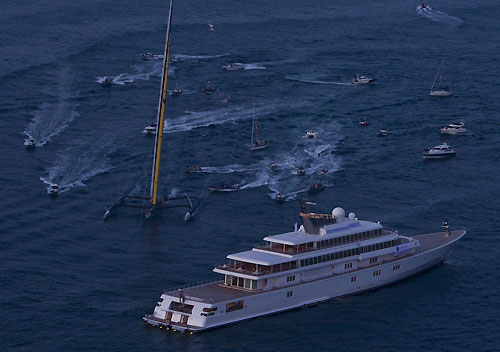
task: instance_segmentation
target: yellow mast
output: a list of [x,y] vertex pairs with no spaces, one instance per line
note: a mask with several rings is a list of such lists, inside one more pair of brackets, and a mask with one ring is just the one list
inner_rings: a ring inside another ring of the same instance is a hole
[[173,0],[171,0],[167,27],[166,42],[164,53],[162,78],[161,91],[158,107],[157,124],[156,130],[155,145],[153,165],[152,171],[151,190],[150,197],[151,195],[151,203],[153,206],[157,204],[158,182],[160,165],[160,161],[164,124],[165,104],[167,89],[168,70],[170,46],[170,35],[172,14],[173,4]]

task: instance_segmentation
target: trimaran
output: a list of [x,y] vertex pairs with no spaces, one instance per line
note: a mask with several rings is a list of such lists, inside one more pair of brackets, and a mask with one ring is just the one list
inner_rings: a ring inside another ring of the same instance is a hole
[[155,140],[154,154],[151,179],[150,195],[145,197],[126,195],[121,198],[107,209],[104,215],[104,220],[114,211],[119,207],[124,207],[141,208],[144,212],[146,218],[149,218],[155,210],[173,208],[189,208],[184,219],[189,220],[200,203],[199,197],[190,197],[185,193],[181,196],[164,198],[158,195],[158,185],[160,166],[160,161],[162,144],[165,109],[165,104],[167,92],[168,67],[169,61],[172,13],[173,7],[173,0],[171,0],[168,21],[166,36],[166,41],[163,59],[163,67],[161,85],[161,91],[158,106],[158,110],[156,126],[162,126],[156,129]]

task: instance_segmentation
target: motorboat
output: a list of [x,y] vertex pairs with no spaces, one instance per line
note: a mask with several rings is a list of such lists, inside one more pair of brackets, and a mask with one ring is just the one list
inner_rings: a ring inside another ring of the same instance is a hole
[[372,77],[373,78],[369,78],[358,73],[356,73],[356,78],[355,76],[352,80],[352,84],[368,84],[373,83],[376,79]]
[[304,176],[306,173],[305,169],[303,167],[299,167],[298,169],[297,167],[296,174],[296,175],[300,176]]
[[441,126],[440,130],[442,134],[448,134],[455,135],[468,133],[464,126],[464,122],[463,120],[460,122],[456,123],[452,123],[446,126]]
[[177,63],[181,63],[184,61],[181,59],[176,57],[172,57],[170,60],[170,63],[174,64]]
[[48,191],[49,195],[54,196],[58,195],[60,193],[60,189],[57,184],[51,184]]
[[102,86],[105,87],[110,87],[112,84],[112,79],[108,77],[104,79],[101,83]]
[[150,135],[155,135],[157,130],[157,123],[153,123],[143,129],[143,133]]
[[392,134],[392,132],[388,130],[382,129],[378,131],[378,136],[383,137],[383,136],[387,136],[391,134]]
[[446,142],[442,144],[434,147],[429,149],[430,148],[425,148],[422,154],[425,160],[426,159],[437,159],[442,158],[451,157],[456,155],[456,151],[453,150]]
[[183,171],[187,173],[192,173],[203,172],[203,169],[200,167],[196,165],[192,165],[194,166],[188,166],[184,167]]
[[215,192],[228,192],[232,191],[239,190],[241,186],[238,184],[232,184],[228,182],[227,183],[223,183],[217,186],[209,186],[208,189]]
[[328,169],[322,169],[320,175],[322,177],[328,174]]
[[367,126],[369,123],[365,120],[361,120],[359,123],[360,126]]
[[269,165],[269,169],[272,171],[276,171],[278,168],[277,164],[274,162],[273,162]]
[[155,55],[149,52],[147,53],[142,54],[143,59],[146,60],[151,60],[155,58]]
[[313,130],[307,130],[305,133],[304,139],[305,138],[310,139],[314,139],[317,135],[317,131]]
[[181,94],[182,94],[182,90],[179,88],[177,84],[176,85],[176,86],[172,93],[172,96],[177,96]]
[[286,200],[286,196],[283,194],[279,192],[276,196],[276,201],[280,203],[284,202]]
[[426,7],[428,6],[424,3],[422,3],[419,8],[422,9],[428,8]]
[[214,25],[210,23],[210,20],[209,23],[208,23],[210,31],[214,31],[215,30],[215,26]]
[[319,183],[313,183],[309,188],[308,190],[309,194],[314,194],[319,192],[325,189],[325,186],[323,184]]
[[207,85],[203,90],[202,92],[205,94],[210,94],[214,92],[215,91],[215,87],[210,86],[210,80],[209,82],[208,80]]
[[31,136],[27,139],[25,139],[24,146],[25,144],[26,148],[31,149],[29,148],[34,148],[36,145],[36,141]]
[[227,65],[222,66],[222,70],[227,71],[239,70],[244,69],[244,65],[241,63],[237,62],[235,63],[231,63]]

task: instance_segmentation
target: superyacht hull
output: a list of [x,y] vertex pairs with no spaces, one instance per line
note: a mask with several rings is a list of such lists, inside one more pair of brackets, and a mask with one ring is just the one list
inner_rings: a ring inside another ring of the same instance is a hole
[[[382,287],[400,281],[417,274],[443,261],[450,253],[456,241],[465,235],[465,231],[454,231],[449,237],[442,233],[432,234],[415,237],[423,245],[416,253],[402,257],[389,258],[382,263],[359,268],[355,262],[352,268],[340,273],[335,271],[346,262],[306,271],[296,271],[287,273],[297,279],[295,284],[254,292],[224,286],[222,281],[183,290],[181,299],[177,292],[168,292],[161,295],[162,300],[151,315],[146,315],[143,320],[152,325],[182,331],[198,332],[227,325],[249,319],[325,302],[335,298],[357,294]],[[268,279],[276,284],[280,278]]]

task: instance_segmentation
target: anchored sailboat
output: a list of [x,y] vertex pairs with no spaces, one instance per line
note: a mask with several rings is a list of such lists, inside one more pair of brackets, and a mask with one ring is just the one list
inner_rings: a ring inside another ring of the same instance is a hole
[[[267,141],[263,140],[259,140],[259,135],[258,120],[256,112],[256,107],[254,102],[254,115],[253,119],[252,132],[251,143],[250,147],[252,151],[260,150],[264,149],[268,147]],[[255,140],[254,138],[255,135]]]
[[[453,91],[442,88],[441,89],[442,73],[444,61],[444,58],[443,58],[440,66],[437,72],[430,91],[430,96],[451,96]],[[435,91],[434,88],[435,84],[438,77],[439,75],[439,82],[438,87]]]
[[[199,197],[189,197],[185,192],[183,196],[164,198],[158,195],[158,185],[163,135],[163,128],[156,128],[155,135],[155,140],[154,155],[152,169],[150,195],[146,197],[132,196],[128,195],[123,197],[105,211],[104,220],[115,210],[121,206],[138,208],[142,208],[146,218],[149,218],[155,210],[182,207],[188,208],[188,212],[185,215],[185,221],[189,220],[200,203]],[[163,65],[161,85],[156,126],[164,127],[165,118],[165,104],[167,93],[168,65],[169,63],[170,43],[173,0],[171,0],[168,21],[166,36],[166,41],[163,59]],[[181,200],[188,201],[183,204],[179,202]]]

